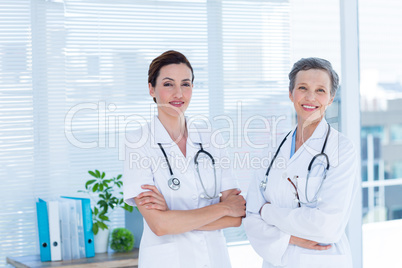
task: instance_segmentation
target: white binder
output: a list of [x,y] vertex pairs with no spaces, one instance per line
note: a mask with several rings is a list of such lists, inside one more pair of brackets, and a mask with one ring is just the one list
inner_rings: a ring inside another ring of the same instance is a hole
[[72,259],[71,248],[70,225],[70,202],[66,199],[61,198],[59,199],[60,203],[59,209],[60,208],[61,230],[62,253],[62,260],[70,260]]
[[[64,250],[67,258],[72,259],[86,258],[85,247],[85,241],[83,223],[82,207],[81,200],[69,197],[62,196],[60,199],[62,204],[66,206],[63,213],[68,214],[63,216],[67,219],[62,219],[62,231],[64,227],[67,231],[66,237],[63,244],[62,250]],[[70,239],[67,243],[66,239]],[[68,222],[63,222],[68,219]],[[68,246],[68,249],[64,248]],[[64,257],[63,255],[63,260],[65,260]]]
[[77,199],[71,199],[74,201],[76,209],[76,225],[78,245],[77,247],[78,253],[79,258],[84,258],[86,257],[85,252],[85,240],[84,233],[83,220],[82,207],[81,200]]
[[78,259],[80,258],[79,249],[78,226],[77,225],[78,220],[77,217],[76,201],[71,199],[68,199],[69,206],[70,228],[71,247],[71,251],[72,259]]
[[60,228],[59,207],[59,202],[57,201],[48,201],[48,208],[49,230],[50,241],[51,255],[51,261],[59,261],[62,259],[61,256],[61,239]]

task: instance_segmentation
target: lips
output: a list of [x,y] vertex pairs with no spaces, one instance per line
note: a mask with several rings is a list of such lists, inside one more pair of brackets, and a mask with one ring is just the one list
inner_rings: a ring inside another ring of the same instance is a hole
[[182,106],[184,103],[185,102],[179,101],[173,101],[168,103],[175,107],[179,107],[178,108]]
[[303,104],[301,105],[304,110],[310,111],[314,110],[318,108],[318,106]]

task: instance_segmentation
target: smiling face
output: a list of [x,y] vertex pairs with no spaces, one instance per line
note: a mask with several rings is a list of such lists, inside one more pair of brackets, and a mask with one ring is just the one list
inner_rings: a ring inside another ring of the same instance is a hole
[[182,116],[186,110],[191,99],[193,86],[192,81],[192,73],[190,68],[184,63],[179,64],[170,64],[165,66],[160,69],[159,76],[157,77],[155,87],[149,82],[149,92],[152,97],[155,98],[158,105],[158,117],[175,117]]
[[329,75],[326,71],[319,69],[310,69],[308,70],[303,70],[298,72],[296,76],[293,92],[289,92],[289,99],[293,102],[298,118],[298,124],[301,125],[315,123],[319,123],[324,116],[326,108],[333,102],[333,98],[330,94],[331,88],[331,80]]

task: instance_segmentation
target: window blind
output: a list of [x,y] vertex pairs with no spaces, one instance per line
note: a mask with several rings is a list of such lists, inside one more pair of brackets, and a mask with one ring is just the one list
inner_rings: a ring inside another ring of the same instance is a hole
[[[234,140],[227,149],[234,162],[236,154],[243,161],[247,153],[251,158],[260,151],[254,145],[271,144],[278,133],[282,133],[290,128],[292,115],[288,99],[287,76],[290,65],[290,30],[288,1],[184,1],[74,0],[56,1],[34,0],[30,1],[8,1],[20,16],[13,16],[11,10],[1,9],[5,16],[0,17],[1,41],[1,80],[10,82],[1,84],[1,138],[1,172],[5,177],[3,190],[8,198],[0,214],[0,240],[4,242],[0,251],[0,265],[5,256],[27,255],[36,253],[35,197],[50,198],[62,195],[78,195],[77,190],[84,188],[88,170],[98,169],[106,172],[107,177],[122,173],[121,145],[125,138],[124,132],[136,128],[155,113],[155,106],[148,93],[147,72],[151,60],[166,50],[173,49],[184,53],[193,65],[195,76],[193,96],[187,116],[207,116],[215,128],[223,130],[233,122],[234,134],[222,131],[226,141]],[[250,177],[250,167],[238,166],[236,172],[242,189],[245,193]],[[225,231],[229,241],[246,239],[244,233],[237,229]],[[123,210],[112,215],[112,228],[124,225]],[[10,219],[22,223],[9,232]],[[16,37],[7,48],[10,31]],[[250,129],[246,139],[243,131],[246,125]],[[278,120],[275,132],[271,132],[274,120]],[[12,23],[16,29],[9,31]]]
[[35,241],[36,237],[35,224],[32,220],[34,212],[32,189],[34,185],[34,162],[33,158],[34,148],[34,129],[32,77],[32,65],[30,19],[30,6],[28,0],[18,0],[14,1],[0,1],[0,8],[0,143],[0,173],[1,181],[0,194],[3,200],[0,209],[0,255],[0,266],[5,265],[5,257],[14,253],[31,252],[35,250]]
[[[290,66],[290,10],[288,1],[222,1],[222,49],[223,69],[222,76],[224,80],[223,85],[223,98],[210,100],[214,107],[224,106],[223,114],[227,115],[232,121],[234,131],[232,135],[226,132],[222,133],[228,141],[233,140],[228,149],[238,181],[243,193],[247,192],[249,181],[253,179],[255,168],[268,165],[267,161],[261,161],[261,149],[267,146],[276,148],[278,136],[289,130],[292,124],[292,111],[288,95],[288,80],[287,76]],[[224,230],[227,241],[231,242],[248,240],[243,229],[239,228],[228,228]],[[229,127],[229,123],[224,120],[217,120],[215,127],[224,129]]]

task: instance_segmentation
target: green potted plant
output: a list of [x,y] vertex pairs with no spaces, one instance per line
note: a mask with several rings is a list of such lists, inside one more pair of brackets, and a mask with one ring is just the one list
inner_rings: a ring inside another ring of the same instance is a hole
[[[93,231],[95,235],[95,252],[98,253],[107,251],[109,231],[108,225],[110,213],[114,211],[117,208],[122,208],[131,212],[133,211],[133,207],[125,203],[123,199],[123,192],[120,190],[123,184],[121,179],[122,175],[120,174],[107,180],[105,172],[101,172],[98,170],[87,172],[93,177],[86,181],[85,186],[85,190],[81,190],[78,192],[85,192],[90,196],[92,208],[93,226]],[[105,238],[107,242],[103,241],[97,248],[97,240],[101,241],[99,232],[101,232]]]
[[111,249],[112,249],[117,252],[127,252],[132,250],[134,246],[134,242],[135,242],[134,236],[131,231],[125,228],[116,228],[112,231],[111,240]]

